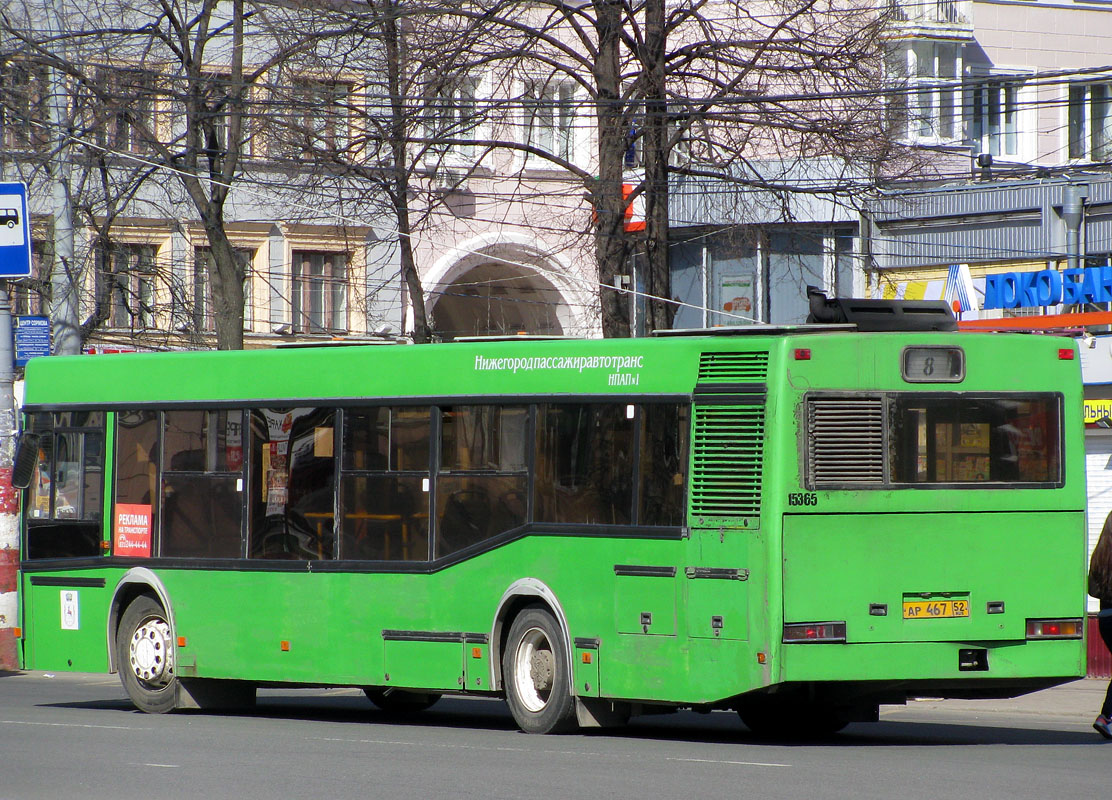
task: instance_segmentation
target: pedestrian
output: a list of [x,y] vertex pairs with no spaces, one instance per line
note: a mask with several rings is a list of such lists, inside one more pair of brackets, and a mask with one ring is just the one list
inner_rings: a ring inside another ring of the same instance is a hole
[[[1098,628],[1106,647],[1112,652],[1112,531],[1112,512],[1106,520],[1091,559],[1088,580],[1088,593],[1100,601],[1100,610],[1098,620]],[[1110,682],[1100,714],[1094,722],[1093,726],[1105,739],[1112,739],[1112,682]]]

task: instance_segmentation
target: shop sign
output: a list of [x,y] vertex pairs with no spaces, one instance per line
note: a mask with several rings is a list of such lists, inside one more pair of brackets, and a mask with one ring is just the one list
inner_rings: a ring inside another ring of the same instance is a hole
[[1034,272],[1014,272],[986,275],[984,309],[994,309],[1082,304],[1112,302],[1112,266],[1067,269],[1062,271],[1051,269]]
[[1084,424],[1095,424],[1107,418],[1112,418],[1112,399],[1086,399],[1083,404]]

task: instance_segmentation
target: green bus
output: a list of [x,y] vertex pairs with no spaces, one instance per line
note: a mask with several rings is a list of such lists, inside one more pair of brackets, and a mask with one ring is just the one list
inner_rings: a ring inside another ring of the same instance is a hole
[[25,669],[117,672],[134,705],[147,712],[251,704],[258,686],[360,687],[382,709],[418,711],[445,694],[504,697],[522,730],[542,733],[620,723],[631,715],[681,708],[734,709],[754,731],[832,731],[912,697],[1009,697],[1082,677],[1086,539],[1080,369],[1073,340],[1042,336],[860,329],[850,324],[745,328],[620,340],[489,341],[39,358],[28,363],[17,473],[23,483],[19,647]]

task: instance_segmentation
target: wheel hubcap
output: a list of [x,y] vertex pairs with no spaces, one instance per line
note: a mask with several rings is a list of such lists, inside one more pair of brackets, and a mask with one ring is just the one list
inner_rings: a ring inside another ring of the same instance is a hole
[[550,643],[544,632],[538,628],[531,628],[525,633],[517,647],[514,660],[515,669],[513,678],[516,692],[522,704],[528,711],[536,713],[542,711],[546,706],[550,697],[555,675],[555,657]]
[[137,629],[130,640],[129,649],[130,668],[136,677],[143,683],[156,687],[166,686],[174,676],[173,653],[171,642],[169,625],[162,619],[155,618],[146,621]]

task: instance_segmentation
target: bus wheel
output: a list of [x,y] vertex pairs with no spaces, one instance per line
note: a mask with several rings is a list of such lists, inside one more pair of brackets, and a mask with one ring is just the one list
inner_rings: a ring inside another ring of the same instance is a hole
[[437,693],[425,693],[389,688],[384,689],[367,687],[363,690],[368,698],[375,706],[384,711],[394,713],[404,713],[424,711],[437,702],[442,696]]
[[512,714],[520,729],[528,733],[555,733],[575,728],[575,699],[571,696],[566,647],[557,622],[548,611],[539,607],[529,607],[522,611],[515,619],[510,629],[503,657],[503,676],[506,698]]
[[175,652],[166,613],[156,601],[145,595],[140,595],[129,605],[122,618],[118,631],[116,645],[117,664],[123,687],[136,707],[146,713],[165,713],[175,708],[178,693],[174,659]]

